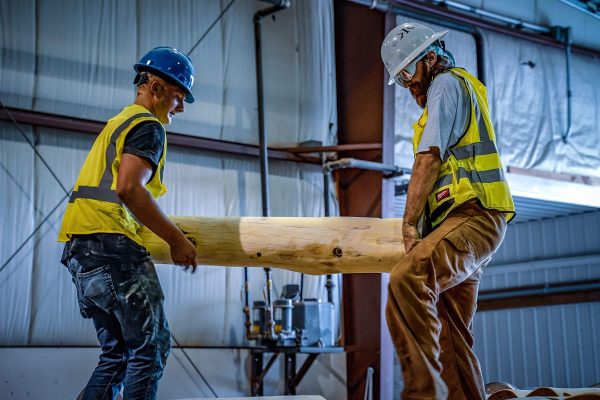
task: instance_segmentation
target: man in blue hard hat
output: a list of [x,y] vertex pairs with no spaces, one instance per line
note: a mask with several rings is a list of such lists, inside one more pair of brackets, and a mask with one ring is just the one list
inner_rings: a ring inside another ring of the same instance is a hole
[[134,81],[137,91],[135,101],[109,120],[93,145],[80,172],[65,212],[58,240],[66,243],[61,262],[68,268],[76,288],[80,311],[83,317],[92,319],[101,347],[99,362],[79,399],[111,399],[122,390],[124,399],[156,399],[158,386],[170,349],[170,333],[163,306],[164,296],[152,261],[137,232],[143,224],[170,245],[172,263],[196,270],[196,249],[177,226],[167,218],[156,202],[157,198],[167,192],[162,180],[166,154],[166,133],[164,127],[175,115],[184,111],[184,102],[192,103],[194,98],[191,92],[194,76],[192,61],[178,50],[167,47],[157,47],[148,52],[134,67],[137,74]]

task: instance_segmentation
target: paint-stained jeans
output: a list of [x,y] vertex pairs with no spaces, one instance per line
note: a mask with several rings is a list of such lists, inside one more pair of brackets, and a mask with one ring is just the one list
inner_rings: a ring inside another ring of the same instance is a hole
[[123,398],[127,400],[140,399],[156,399],[158,386],[170,349],[170,334],[163,307],[164,296],[153,263],[149,261],[134,263],[99,263],[91,256],[79,258],[73,256],[67,260],[67,265],[77,289],[77,295],[82,315],[93,320],[101,347],[101,353],[98,364],[80,397],[84,400],[93,399],[114,399],[123,387]]
[[389,330],[400,360],[404,381],[403,399],[442,399],[473,400],[486,398],[483,380],[479,363],[472,349],[474,341],[472,330],[472,323],[476,308],[477,296],[482,270],[502,242],[506,229],[506,221],[501,213],[483,209],[474,201],[458,207],[432,232],[417,244],[390,273],[386,314]]

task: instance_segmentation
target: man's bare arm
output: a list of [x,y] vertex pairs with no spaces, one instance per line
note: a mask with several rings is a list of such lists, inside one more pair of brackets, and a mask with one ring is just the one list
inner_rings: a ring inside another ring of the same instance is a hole
[[172,261],[177,265],[196,266],[196,251],[194,245],[188,240],[177,226],[166,216],[145,186],[152,175],[152,165],[142,157],[125,153],[122,157],[118,177],[116,192],[127,207],[141,223],[170,245]]
[[434,147],[430,151],[417,153],[413,167],[411,179],[409,185],[403,223],[403,235],[406,254],[415,246],[418,241],[419,237],[416,227],[420,217],[422,214],[428,197],[432,190],[437,178],[441,164],[441,161],[438,148]]

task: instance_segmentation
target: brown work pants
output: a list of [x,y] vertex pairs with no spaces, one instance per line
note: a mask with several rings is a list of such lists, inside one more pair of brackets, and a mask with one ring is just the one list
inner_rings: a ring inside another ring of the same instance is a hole
[[477,295],[482,269],[502,242],[506,229],[506,219],[501,213],[484,209],[476,202],[472,201],[456,207],[436,229],[423,239],[395,266],[390,275],[386,316],[390,333],[400,360],[404,381],[403,399],[453,399],[468,400],[485,399],[485,390],[479,362],[472,350],[474,340],[471,328],[476,307]]

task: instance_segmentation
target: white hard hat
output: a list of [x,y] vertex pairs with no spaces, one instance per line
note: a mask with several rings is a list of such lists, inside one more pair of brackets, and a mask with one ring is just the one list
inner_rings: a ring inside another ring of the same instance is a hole
[[425,26],[415,23],[404,23],[391,30],[384,40],[381,47],[381,57],[390,75],[389,85],[393,85],[395,76],[431,45],[444,36],[448,31],[435,32],[431,29]]

